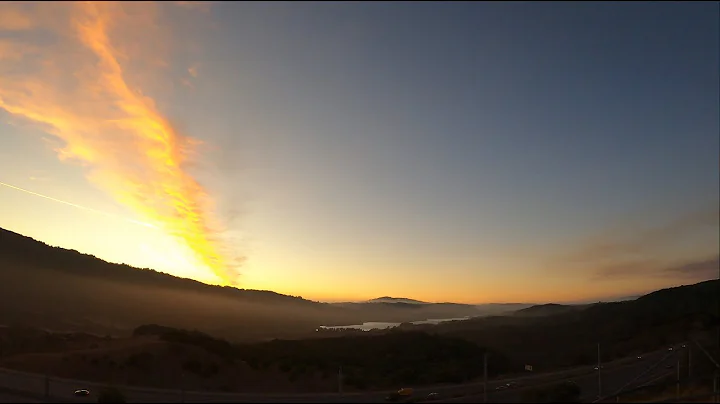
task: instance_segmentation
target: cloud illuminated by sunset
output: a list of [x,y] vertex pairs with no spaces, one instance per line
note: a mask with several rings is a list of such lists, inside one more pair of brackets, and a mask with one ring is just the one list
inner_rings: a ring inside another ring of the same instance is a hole
[[166,62],[161,51],[169,49],[168,39],[172,37],[159,22],[161,5],[150,3],[78,2],[74,3],[7,3],[0,5],[0,32],[11,33],[0,38],[0,106],[15,117],[41,126],[65,143],[57,150],[60,160],[80,163],[87,168],[87,179],[146,221],[162,229],[194,252],[198,261],[226,283],[234,283],[236,278],[234,263],[221,239],[221,227],[214,215],[213,201],[204,188],[185,168],[199,142],[178,133],[150,96],[145,93],[143,84],[151,82],[153,74],[160,75]]

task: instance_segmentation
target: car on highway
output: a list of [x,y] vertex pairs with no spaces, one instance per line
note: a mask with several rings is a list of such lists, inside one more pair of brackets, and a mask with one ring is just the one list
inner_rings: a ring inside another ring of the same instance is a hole
[[78,389],[74,391],[73,395],[77,397],[88,397],[90,394],[89,390],[85,389]]
[[637,359],[642,359],[642,357],[643,356],[639,355],[638,354]]
[[428,393],[427,400],[435,400],[439,398],[439,397],[438,393],[434,392]]
[[604,368],[604,367],[602,364],[601,366],[597,367],[599,366],[595,366],[594,369],[595,370],[605,369]]
[[673,351],[674,348],[673,347],[669,347],[668,350],[669,351]]
[[413,389],[411,388],[402,388],[395,392],[394,392],[385,397],[385,401],[396,402],[394,401],[399,401],[402,399],[406,399],[412,397],[413,393]]

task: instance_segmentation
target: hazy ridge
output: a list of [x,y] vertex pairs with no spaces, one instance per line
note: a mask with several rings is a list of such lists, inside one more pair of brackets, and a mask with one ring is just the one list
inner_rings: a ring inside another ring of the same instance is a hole
[[473,305],[450,303],[406,303],[412,299],[336,304],[318,302],[268,291],[213,286],[147,269],[134,268],[128,265],[109,263],[90,255],[49,245],[11,231],[0,229],[0,304],[0,324],[18,324],[74,331],[89,331],[101,334],[126,335],[139,324],[160,322],[182,328],[195,328],[233,339],[260,339],[312,336],[319,325],[350,325],[373,321],[404,322],[495,314],[513,310],[513,305]]

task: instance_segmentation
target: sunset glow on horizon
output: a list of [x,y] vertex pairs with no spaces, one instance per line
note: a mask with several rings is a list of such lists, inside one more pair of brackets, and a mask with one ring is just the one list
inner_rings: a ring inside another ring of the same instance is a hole
[[187,2],[0,2],[0,228],[104,259],[219,285],[266,290],[322,301],[351,301],[390,295],[440,303],[565,302],[616,298],[717,277],[720,222],[718,37],[717,4],[542,5],[505,3],[327,4]]

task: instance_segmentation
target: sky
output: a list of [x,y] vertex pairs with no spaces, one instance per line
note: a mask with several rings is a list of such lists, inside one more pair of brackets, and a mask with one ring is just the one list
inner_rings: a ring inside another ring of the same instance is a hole
[[51,244],[139,267],[146,267],[208,283],[274,291],[321,301],[360,300],[383,296],[472,303],[581,301],[626,296],[718,277],[720,166],[718,3],[708,2],[567,2],[559,3],[503,2],[266,2],[2,2],[0,12],[0,226]]

